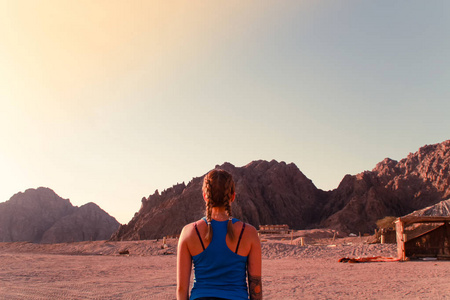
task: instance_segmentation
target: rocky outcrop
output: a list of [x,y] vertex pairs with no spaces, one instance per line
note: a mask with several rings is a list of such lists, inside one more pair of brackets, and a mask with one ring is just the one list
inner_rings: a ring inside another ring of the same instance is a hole
[[0,241],[4,242],[27,241],[37,243],[53,243],[92,240],[104,240],[109,238],[114,231],[119,227],[119,223],[96,205],[91,203],[78,207],[73,206],[68,199],[64,199],[60,197],[51,189],[41,187],[37,189],[29,189],[24,192],[17,193],[9,200],[0,204]]
[[11,197],[10,200],[0,204],[0,241],[10,242],[11,241],[19,241],[40,242],[44,233],[48,229],[58,220],[74,212],[75,208],[73,207],[68,199],[64,199],[55,194],[52,190],[45,188],[39,188],[37,189],[27,189],[24,193],[20,192]]
[[330,193],[322,212],[323,221],[320,226],[333,228],[346,232],[371,232],[375,227],[375,221],[386,216],[401,216],[434,204],[450,197],[450,140],[439,144],[427,145],[421,148],[415,153],[410,153],[407,157],[398,162],[388,158],[377,164],[373,170],[364,172],[354,176],[347,175],[336,190]]
[[[232,204],[233,216],[257,226],[261,224],[287,224],[292,228],[307,228],[312,224],[318,224],[321,204],[326,194],[315,187],[311,180],[307,179],[294,164],[272,161],[255,161],[243,167],[239,168],[227,163],[217,167],[232,173],[236,186],[236,201]],[[188,185],[179,184],[161,193],[156,192],[147,198],[143,198],[141,209],[127,225],[122,225],[112,238],[114,240],[146,239],[159,238],[165,235],[171,235],[178,234],[183,226],[204,216],[205,206],[201,190],[203,177],[194,178]]]
[[[375,222],[386,216],[401,216],[442,201],[450,196],[450,140],[439,144],[425,146],[398,162],[388,158],[377,164],[372,171],[366,171],[356,175],[346,175],[335,190],[326,192],[318,189],[294,164],[272,161],[256,161],[240,168],[228,163],[217,167],[229,171],[234,177],[236,184],[236,200],[232,207],[235,216],[257,227],[262,224],[286,224],[295,229],[303,229],[319,227],[336,229],[342,233],[358,232],[365,233],[372,232],[376,227]],[[141,209],[128,224],[122,225],[112,237],[113,240],[133,240],[159,238],[166,235],[178,234],[184,225],[198,219],[204,215],[204,202],[201,195],[202,176],[194,179],[187,184],[178,184],[160,194],[156,192],[147,198],[143,198]]]
[[108,240],[111,236],[119,227],[119,223],[94,203],[88,203],[78,208],[71,214],[60,219],[51,227],[45,232],[40,243],[55,243],[68,242],[83,241]]

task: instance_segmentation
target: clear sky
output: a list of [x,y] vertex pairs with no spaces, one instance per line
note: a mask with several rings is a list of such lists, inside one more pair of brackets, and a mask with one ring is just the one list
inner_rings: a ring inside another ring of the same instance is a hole
[[450,1],[350,1],[297,0],[293,1],[186,1],[44,0],[40,1],[0,0],[0,201],[7,201],[14,193],[41,186],[48,187],[77,206],[93,201],[122,223],[127,223],[139,209],[141,198],[204,174],[225,161],[240,167],[258,159],[292,162],[320,189],[335,189],[344,176],[369,170],[386,157],[399,160],[426,144],[438,143],[450,138]]

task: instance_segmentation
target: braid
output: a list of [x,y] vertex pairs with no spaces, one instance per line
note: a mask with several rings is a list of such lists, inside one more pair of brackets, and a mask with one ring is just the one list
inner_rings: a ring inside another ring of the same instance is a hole
[[232,218],[231,207],[230,202],[227,202],[225,206],[225,208],[227,212],[229,219],[227,226],[227,233],[232,241],[233,240],[235,239],[235,236],[232,224]]
[[232,199],[234,192],[234,183],[231,177],[231,175],[227,180],[224,191],[224,197],[223,201],[224,203],[225,209],[229,218],[229,220],[227,226],[227,233],[232,241],[235,237],[233,228],[232,224],[231,198]]
[[212,205],[211,201],[212,195],[211,183],[209,179],[208,178],[205,182],[205,195],[208,200],[206,206],[206,213],[207,227],[207,232],[205,238],[206,241],[211,241],[213,232],[212,230],[211,221]]

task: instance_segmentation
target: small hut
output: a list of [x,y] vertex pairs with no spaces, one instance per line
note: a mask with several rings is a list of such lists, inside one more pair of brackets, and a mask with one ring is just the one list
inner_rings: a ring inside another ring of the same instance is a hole
[[398,218],[396,222],[396,233],[398,257],[402,260],[406,260],[408,258],[416,258],[433,257],[439,259],[450,259],[450,216],[417,216],[409,215],[407,216]]
[[402,260],[406,260],[406,258],[418,258],[431,257],[439,259],[450,259],[450,198],[436,204],[414,212],[408,215],[398,218],[396,222],[396,236],[398,253],[398,257]]

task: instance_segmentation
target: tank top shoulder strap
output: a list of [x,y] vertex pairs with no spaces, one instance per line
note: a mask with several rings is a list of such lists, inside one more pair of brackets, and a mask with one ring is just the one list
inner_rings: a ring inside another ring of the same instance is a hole
[[200,234],[197,227],[197,223],[194,223],[194,227],[196,231],[198,237],[201,243],[203,250],[205,250],[205,247]]
[[239,221],[240,221],[240,220],[236,218],[232,218],[232,222],[233,224]]
[[246,223],[244,221],[243,224],[242,228],[238,241],[235,252],[237,254],[239,248],[240,242],[242,238],[243,233],[245,228]]

